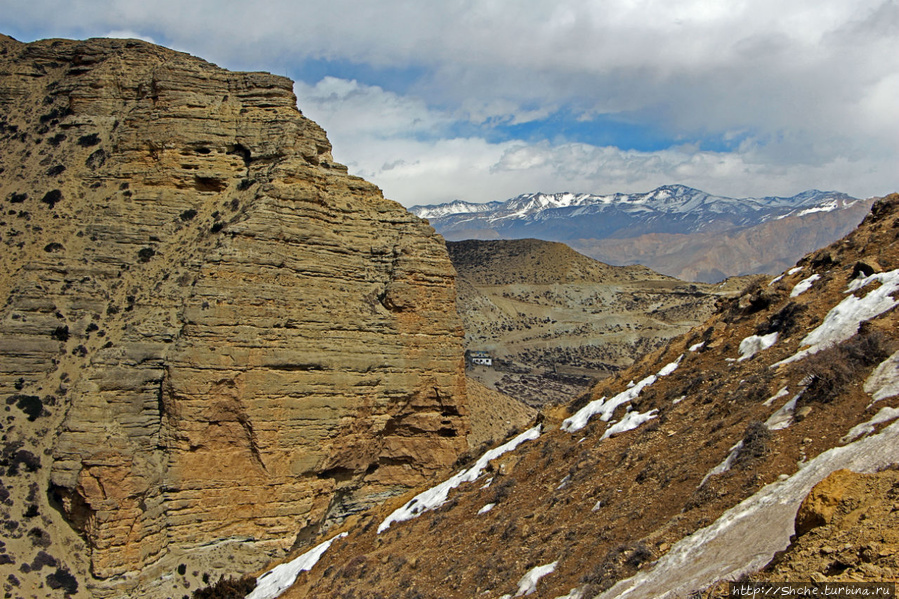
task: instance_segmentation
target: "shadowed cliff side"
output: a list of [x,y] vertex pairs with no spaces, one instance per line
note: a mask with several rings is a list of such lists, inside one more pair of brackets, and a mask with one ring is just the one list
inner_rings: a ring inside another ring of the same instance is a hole
[[11,408],[3,424],[4,522],[17,522],[6,548],[17,572],[36,557],[24,531],[34,525],[51,539],[43,548],[56,565],[19,574],[24,594],[58,570],[86,583],[94,595],[115,595],[135,587],[160,596],[184,595],[164,573],[175,569],[213,574],[245,570],[306,541],[332,523],[419,484],[452,463],[465,448],[468,429],[461,328],[454,304],[454,273],[441,238],[429,226],[333,161],[325,132],[298,112],[290,80],[265,73],[232,73],[187,55],[135,40],[46,40],[25,45],[0,35],[0,244],[0,362],[0,395]]

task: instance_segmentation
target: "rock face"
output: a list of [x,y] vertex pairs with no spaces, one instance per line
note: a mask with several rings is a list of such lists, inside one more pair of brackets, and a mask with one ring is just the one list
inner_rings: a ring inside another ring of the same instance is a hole
[[893,468],[876,473],[860,474],[844,470],[836,471],[815,486],[798,511],[796,523],[797,537],[786,551],[778,556],[756,579],[766,581],[789,580],[809,580],[820,583],[843,581],[895,581],[899,575],[899,511],[896,500],[899,489],[899,471]]
[[[99,39],[84,41],[50,40],[24,44],[0,35],[0,201],[5,209],[0,226],[0,362],[0,390],[11,409],[3,429],[5,468],[19,464],[6,517],[13,519],[29,506],[14,491],[36,482],[44,488],[30,501],[46,520],[59,521],[52,504],[88,543],[91,574],[115,593],[148,577],[149,565],[187,548],[244,540],[241,548],[264,559],[303,542],[329,524],[417,484],[453,462],[466,445],[467,427],[461,325],[454,307],[454,273],[441,240],[428,225],[334,162],[324,130],[298,113],[290,80],[265,73],[232,73],[196,58],[138,41]],[[14,459],[25,450],[39,462],[28,469]]]

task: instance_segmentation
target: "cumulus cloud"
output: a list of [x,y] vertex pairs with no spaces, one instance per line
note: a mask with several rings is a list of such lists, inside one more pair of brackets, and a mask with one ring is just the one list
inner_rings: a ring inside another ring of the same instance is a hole
[[892,175],[890,164],[893,155],[869,156],[821,155],[809,160],[813,141],[798,134],[781,133],[777,143],[735,133],[744,140],[733,151],[721,152],[703,151],[692,143],[649,152],[578,143],[512,140],[494,144],[478,136],[452,137],[447,133],[455,118],[447,112],[431,109],[419,98],[403,96],[355,81],[326,78],[314,85],[296,83],[297,102],[306,115],[324,126],[332,142],[336,159],[348,165],[353,173],[377,183],[388,196],[406,205],[437,203],[459,199],[481,201],[504,199],[527,191],[586,191],[600,193],[620,191],[648,191],[662,184],[681,183],[724,195],[741,196],[790,195],[811,187],[853,191],[851,183],[860,170],[870,169],[868,184],[887,186]]
[[151,43],[157,43],[153,38],[136,32],[132,30],[119,30],[111,30],[101,37],[124,39],[137,39]]
[[315,121],[332,125],[329,133],[341,137],[345,134],[352,136],[364,136],[380,138],[426,136],[439,136],[455,122],[451,116],[429,109],[424,101],[418,98],[400,95],[375,86],[361,84],[357,81],[328,76],[313,85],[298,81],[294,87],[300,109]]
[[[360,72],[298,82],[299,107],[329,130],[337,158],[384,187],[386,193],[407,204],[440,199],[498,200],[524,191],[643,191],[656,184],[681,182],[726,195],[794,193],[810,187],[835,188],[857,195],[882,194],[899,187],[895,166],[899,161],[899,53],[895,52],[895,32],[899,27],[898,0],[746,0],[716,3],[705,0],[448,0],[438,3],[343,0],[299,5],[289,0],[250,3],[234,0],[157,1],[111,0],[29,1],[0,0],[6,28],[18,38],[108,35],[148,38],[201,56],[228,68],[269,70],[297,77],[311,59]],[[672,141],[667,149],[639,153],[622,141],[613,147],[556,137],[491,135],[497,129],[550,121],[563,112],[584,123],[611,118],[653,130]],[[400,86],[378,77],[386,71],[406,73]]]

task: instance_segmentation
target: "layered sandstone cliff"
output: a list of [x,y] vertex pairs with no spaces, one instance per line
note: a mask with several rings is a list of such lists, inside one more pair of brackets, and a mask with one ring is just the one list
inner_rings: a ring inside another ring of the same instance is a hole
[[[289,79],[264,73],[232,73],[196,58],[138,41],[99,39],[84,41],[50,40],[24,44],[0,35],[0,293],[0,391],[9,408],[2,430],[6,490],[5,521],[20,523],[11,538],[38,523],[66,538],[46,550],[79,578],[76,529],[88,547],[92,593],[115,594],[155,577],[168,555],[188,564],[203,552],[217,555],[207,565],[213,573],[228,571],[230,556],[246,555],[246,564],[302,543],[333,521],[420,483],[455,460],[468,432],[460,323],[454,307],[454,273],[441,240],[429,226],[333,161],[325,132],[298,112]],[[52,569],[31,568],[34,585]],[[28,544],[12,561],[32,560]]]

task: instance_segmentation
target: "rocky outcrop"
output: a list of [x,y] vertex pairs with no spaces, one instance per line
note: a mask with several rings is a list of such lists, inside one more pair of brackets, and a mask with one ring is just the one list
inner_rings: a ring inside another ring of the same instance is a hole
[[49,522],[55,506],[88,544],[91,571],[98,594],[115,593],[150,578],[163,557],[198,547],[218,552],[219,572],[226,571],[233,541],[259,561],[302,542],[331,523],[420,483],[452,462],[465,447],[468,428],[460,323],[454,308],[454,273],[440,237],[426,224],[333,161],[324,131],[297,111],[291,80],[265,73],[233,73],[187,55],[137,41],[111,40],[19,42],[0,36],[0,201],[5,209],[0,226],[0,296],[4,300],[0,322],[0,388],[12,412],[3,429],[7,470],[23,450],[40,462],[30,472],[21,466],[6,485],[24,489],[36,482],[45,489],[29,501],[14,494],[4,516],[14,521],[32,504]]
[[841,581],[852,582],[895,581],[899,575],[899,511],[896,500],[899,489],[899,471],[893,468],[876,473],[862,474],[844,470],[836,471],[815,486],[799,508],[796,520],[796,537],[790,547],[754,578],[762,581],[799,580],[821,583]]

